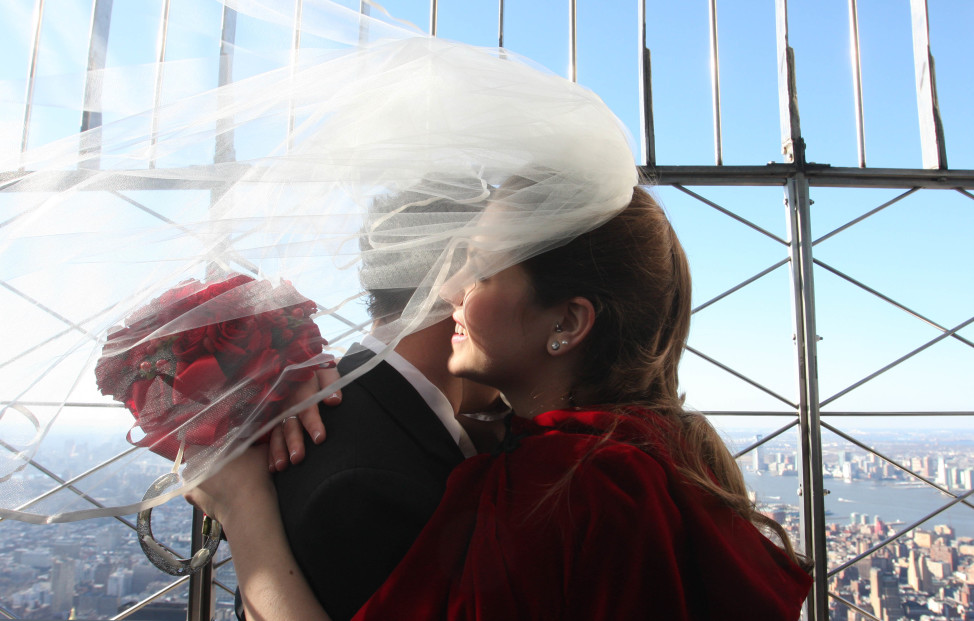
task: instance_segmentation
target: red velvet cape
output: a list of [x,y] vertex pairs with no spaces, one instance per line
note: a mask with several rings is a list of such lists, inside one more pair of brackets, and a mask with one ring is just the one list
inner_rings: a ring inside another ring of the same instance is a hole
[[[520,436],[515,450],[470,458],[454,470],[440,506],[397,569],[354,618],[358,620],[463,619],[489,621],[524,619],[609,620],[639,619],[680,620],[797,620],[812,579],[754,527],[704,491],[684,482],[663,450],[648,452],[617,440],[645,430],[628,424],[629,417],[598,411],[553,411],[514,425]],[[565,492],[544,500],[545,494],[600,440],[600,432],[618,421],[611,439],[578,465]]]

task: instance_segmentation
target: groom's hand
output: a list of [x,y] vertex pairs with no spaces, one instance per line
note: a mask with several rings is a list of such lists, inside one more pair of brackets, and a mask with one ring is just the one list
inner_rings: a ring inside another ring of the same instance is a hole
[[[301,411],[298,415],[287,418],[271,432],[268,449],[269,471],[274,472],[284,471],[290,464],[299,464],[305,458],[304,431],[308,433],[314,443],[318,444],[324,441],[326,432],[316,403]],[[338,380],[340,376],[336,368],[318,368],[315,377],[301,385],[289,399],[287,403],[297,403]],[[337,391],[321,400],[327,405],[333,407],[341,403],[341,392]]]

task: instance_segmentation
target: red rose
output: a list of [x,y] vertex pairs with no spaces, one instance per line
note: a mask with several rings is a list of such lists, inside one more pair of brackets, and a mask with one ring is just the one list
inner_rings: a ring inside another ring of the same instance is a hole
[[269,326],[279,328],[285,328],[288,324],[288,319],[283,309],[275,309],[275,310],[262,313],[260,317],[264,321],[266,321]]
[[172,384],[172,404],[182,404],[188,401],[204,405],[208,405],[222,393],[228,380],[221,367],[214,356],[208,355],[189,363],[178,362]]
[[271,335],[259,329],[256,317],[243,317],[207,326],[207,335],[211,340],[214,353],[224,360],[230,361],[244,357],[271,346]]
[[241,370],[241,374],[250,383],[254,385],[256,389],[249,399],[250,403],[258,403],[268,395],[274,382],[278,379],[283,369],[283,362],[278,352],[272,349],[265,349],[248,361]]
[[289,364],[300,363],[305,361],[321,353],[323,348],[323,340],[315,324],[311,323],[311,327],[307,328],[303,328],[296,332],[292,341],[286,346],[285,353],[285,358]]
[[206,354],[213,352],[205,347],[204,341],[207,336],[207,328],[204,326],[187,330],[179,333],[173,341],[171,346],[173,355],[178,359],[187,360],[191,360]]
[[[275,288],[268,282],[239,275],[206,286],[196,280],[182,283],[128,316],[125,327],[111,332],[94,371],[100,391],[126,404],[144,437],[128,440],[174,460],[181,441],[204,446],[220,441],[233,429],[245,423],[255,428],[280,411],[280,404],[298,383],[311,379],[315,369],[310,367],[281,375],[287,365],[301,364],[320,352],[326,343],[310,317],[318,310],[315,302],[302,298],[287,281]],[[157,332],[163,336],[147,341],[149,335]],[[259,418],[254,416],[258,407],[263,409]]]

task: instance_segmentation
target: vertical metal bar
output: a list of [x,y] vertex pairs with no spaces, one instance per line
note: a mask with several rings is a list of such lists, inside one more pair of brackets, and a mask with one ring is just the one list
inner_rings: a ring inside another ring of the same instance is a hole
[[646,11],[646,0],[640,0],[638,6],[639,38],[638,48],[639,86],[639,111],[641,154],[643,164],[647,166],[656,166],[654,125],[652,99],[651,64],[651,55],[647,42]]
[[[213,615],[213,576],[212,563],[189,577],[188,621],[209,621]],[[218,73],[218,86],[222,87],[231,83],[233,65],[237,12],[224,4],[222,16],[221,39]],[[221,115],[216,122],[217,133],[215,141],[214,163],[229,162],[235,160],[234,133],[231,120]],[[191,548],[193,554],[203,546],[202,530],[203,513],[194,507]],[[223,195],[225,188],[211,190],[211,205],[215,204]],[[217,268],[212,265],[207,267],[207,276]],[[218,105],[223,109],[225,101],[218,96]]]
[[[237,13],[231,8],[223,6],[222,29],[219,62],[218,85],[223,86],[229,84],[232,80],[232,74]],[[235,151],[233,137],[233,131],[227,118],[220,117],[217,121],[214,162],[227,162],[235,160]]]
[[158,138],[159,110],[161,106],[162,88],[168,31],[168,23],[171,6],[171,0],[164,0],[157,43],[157,61],[153,101],[153,109],[151,121],[149,168],[155,168],[155,150]]
[[722,149],[721,126],[719,67],[718,33],[717,24],[716,0],[709,0],[710,57],[711,81],[714,131],[715,157],[715,165],[722,166]]
[[504,0],[499,0],[498,5],[499,6],[498,13],[498,47],[504,47]]
[[291,56],[292,64],[295,60],[296,54],[300,47],[301,37],[301,25],[303,6],[303,0],[296,0],[295,4],[294,19],[292,38],[292,43]]
[[824,496],[817,370],[814,288],[812,274],[813,266],[809,187],[804,173],[805,151],[801,134],[796,83],[794,53],[788,42],[788,23],[787,0],[775,0],[778,67],[779,119],[783,153],[787,162],[796,164],[797,172],[790,176],[786,185],[786,203],[790,236],[789,245],[799,389],[799,406],[800,462],[802,466],[802,506],[801,517],[802,548],[814,564],[815,582],[805,604],[806,618],[810,621],[826,621],[828,616],[827,551],[825,536]]
[[[290,74],[292,81],[298,64],[301,40],[301,28],[303,5],[303,0],[296,0],[295,9],[292,42],[292,46],[290,60]],[[295,120],[294,99],[289,100],[289,108],[286,147],[288,153],[293,147]]]
[[[213,571],[213,565],[211,561],[189,578],[189,587],[187,611],[187,621],[209,621],[213,618],[214,610],[214,601],[212,589]],[[192,522],[191,547],[194,553],[204,545],[203,526],[203,512],[194,507]]]
[[934,60],[930,48],[928,12],[926,0],[911,0],[911,13],[913,36],[915,75],[923,167],[927,169],[947,169],[947,163],[943,129],[940,115],[936,89]]
[[569,0],[569,78],[573,83],[577,81],[577,0]]
[[866,166],[865,154],[864,131],[863,103],[861,75],[861,60],[859,34],[857,0],[849,0],[850,29],[851,45],[851,57],[853,68],[853,86],[855,101],[855,114],[857,133],[858,159],[860,169]]
[[437,0],[431,0],[430,23],[430,35],[435,37],[437,33],[438,11],[438,7]]
[[[106,65],[108,40],[110,29],[113,0],[95,0],[92,11],[86,79],[80,132],[82,133],[80,153],[88,156],[79,164],[85,167],[92,168],[99,168],[100,138],[100,128],[102,124],[101,99],[103,83],[103,76],[94,74],[104,70]],[[90,131],[88,135],[83,134]]]
[[810,222],[810,203],[808,182],[803,173],[796,173],[786,184],[786,203],[790,233],[789,244],[799,387],[799,419],[802,504],[802,547],[814,564],[815,582],[806,603],[807,618],[816,621],[826,621],[828,613],[826,525],[824,503],[823,468],[818,387],[812,245]]
[[25,106],[22,138],[20,152],[25,152],[27,148],[31,116],[33,105],[33,95],[39,51],[39,45],[43,18],[44,0],[37,0],[34,8],[33,19],[33,28],[30,63],[29,66],[25,99]]
[[801,137],[794,60],[794,52],[788,41],[787,0],[775,0],[776,8],[776,28],[778,71],[779,115],[780,130],[782,142],[782,151],[785,163],[798,163],[801,168],[805,164],[804,143]]
[[360,24],[359,31],[359,43],[364,44],[368,41],[369,31],[369,26],[370,6],[366,0],[360,0],[359,7],[359,13],[360,15],[359,20]]
[[81,125],[81,133],[101,125],[101,113],[98,109],[101,103],[102,83],[101,76],[92,76],[92,72],[102,70],[106,67],[108,37],[110,29],[113,0],[95,0],[93,5],[90,32],[86,82]]

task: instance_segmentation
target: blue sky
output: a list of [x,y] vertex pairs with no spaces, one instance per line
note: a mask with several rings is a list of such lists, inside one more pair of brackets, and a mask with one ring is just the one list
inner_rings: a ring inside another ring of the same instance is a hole
[[[925,190],[912,195],[814,249],[816,257],[949,328],[974,314],[974,200],[951,190]],[[647,1],[647,40],[652,56],[657,160],[662,164],[714,164],[706,2]],[[774,3],[769,0],[718,1],[724,164],[758,165],[780,160]],[[849,167],[857,164],[847,1],[789,2],[791,46],[795,48],[800,114],[809,161]],[[859,0],[867,165],[879,167],[921,167],[915,95],[909,1]],[[824,399],[936,336],[938,332],[820,268],[816,272],[821,394]],[[783,268],[695,316],[691,345],[756,379],[790,400],[797,400],[788,270]],[[657,190],[687,248],[695,279],[696,305],[785,257],[786,248],[671,187]],[[638,146],[637,2],[578,0],[578,79],[606,101],[630,129]],[[974,375],[974,348],[949,338],[831,405],[838,410],[974,410],[968,379]],[[974,168],[974,121],[970,112],[974,83],[968,78],[974,5],[964,0],[930,2],[931,42],[950,168]],[[508,0],[505,6],[505,46],[563,75],[568,67],[568,1]],[[6,2],[0,37],[5,62],[0,67],[0,149],[19,149],[32,0]],[[53,52],[40,58],[40,76],[74,74],[83,69],[91,0],[46,0],[42,46]],[[153,62],[161,0],[115,0],[109,51],[110,67]],[[688,354],[682,375],[690,405],[703,409],[786,409],[784,405]],[[172,0],[172,29],[167,58],[215,57],[220,13],[216,2]],[[79,82],[71,89],[53,89],[63,78],[40,80],[30,133],[33,146],[77,131]],[[697,188],[693,191],[744,216],[778,236],[787,236],[782,188]],[[438,35],[483,45],[497,44],[497,3],[483,0],[439,0]],[[812,228],[817,237],[899,195],[903,191],[813,188]],[[253,51],[287,46],[287,30],[259,28],[243,19],[238,24],[238,72],[249,73],[263,68]],[[430,1],[390,0],[382,4],[394,15],[428,28]],[[150,106],[149,89],[134,89],[129,107]],[[941,424],[971,429],[970,418],[954,418]],[[974,341],[974,326],[959,333]],[[215,63],[207,77],[215,80]]]

